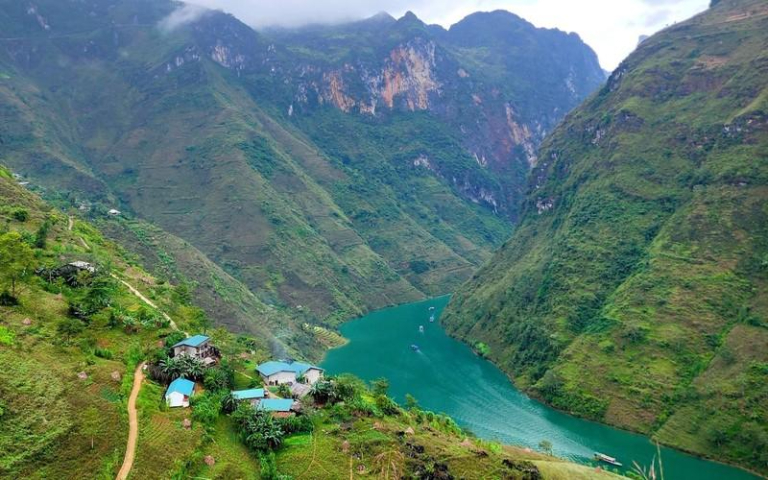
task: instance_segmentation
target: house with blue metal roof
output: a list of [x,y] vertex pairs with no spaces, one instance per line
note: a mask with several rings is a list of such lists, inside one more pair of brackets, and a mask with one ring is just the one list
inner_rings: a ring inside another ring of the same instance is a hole
[[298,379],[303,379],[305,383],[313,384],[323,377],[323,369],[310,364],[287,360],[289,361],[269,361],[261,364],[255,369],[261,376],[264,382],[269,385],[290,384],[297,383]]
[[291,399],[285,399],[275,398],[273,399],[265,399],[260,401],[256,407],[257,409],[261,409],[273,413],[282,414],[286,414],[291,413],[295,402]]
[[266,394],[265,389],[261,388],[257,388],[255,389],[251,389],[235,391],[232,391],[231,394],[233,398],[239,401],[247,401],[254,405],[255,405],[260,401],[266,398]]
[[190,397],[194,394],[195,384],[194,382],[183,378],[176,378],[169,386],[166,392],[165,397],[166,403],[171,407],[188,407]]
[[215,363],[218,352],[212,344],[209,337],[205,335],[194,335],[183,340],[173,345],[173,356],[188,355],[201,359],[207,364]]

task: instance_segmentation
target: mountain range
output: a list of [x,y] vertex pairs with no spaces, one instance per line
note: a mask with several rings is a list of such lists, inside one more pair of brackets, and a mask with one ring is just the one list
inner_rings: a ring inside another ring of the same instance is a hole
[[625,60],[596,94],[565,118],[543,144],[530,179],[517,230],[490,262],[453,296],[445,322],[451,333],[472,343],[483,342],[483,350],[523,388],[560,409],[647,434],[664,443],[702,455],[726,459],[766,473],[768,466],[768,149],[768,4],[760,0],[721,0],[704,13],[648,38]]
[[[47,198],[101,222],[101,228],[135,252],[167,279],[192,284],[203,307],[218,323],[255,333],[271,310],[288,312],[286,339],[299,335],[302,321],[332,325],[371,309],[451,292],[469,277],[511,233],[530,169],[537,164],[536,148],[561,118],[605,81],[595,53],[574,34],[537,28],[513,14],[501,11],[473,14],[449,29],[424,24],[410,12],[398,20],[384,14],[362,21],[330,27],[256,31],[221,11],[200,11],[188,22],[175,21],[183,4],[164,0],[36,0],[25,2],[2,0],[0,4],[0,140],[2,161]],[[119,221],[104,214],[111,208],[123,212]]]

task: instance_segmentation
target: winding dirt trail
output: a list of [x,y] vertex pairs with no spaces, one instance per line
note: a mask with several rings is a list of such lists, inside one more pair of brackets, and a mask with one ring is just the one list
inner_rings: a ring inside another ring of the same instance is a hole
[[137,398],[144,378],[143,369],[146,362],[142,362],[137,368],[135,372],[133,387],[128,402],[127,408],[129,419],[129,432],[126,450],[124,460],[121,468],[117,475],[116,480],[126,480],[132,468],[134,462],[138,437],[138,415],[136,407]]
[[126,281],[113,274],[112,275],[113,278],[119,281],[128,288],[131,293],[141,300],[146,304],[155,309],[159,311],[162,316],[168,321],[172,329],[179,331],[179,329],[175,322],[172,320],[170,316],[161,310],[149,299],[134,287]]

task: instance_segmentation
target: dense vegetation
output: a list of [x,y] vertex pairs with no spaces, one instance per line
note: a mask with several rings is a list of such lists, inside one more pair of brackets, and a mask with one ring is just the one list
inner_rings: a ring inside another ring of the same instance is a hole
[[523,386],[558,408],[648,434],[672,446],[768,472],[768,262],[768,8],[764,1],[722,0],[705,13],[647,39],[613,74],[605,87],[566,119],[541,149],[519,228],[498,254],[452,300],[445,321],[452,334],[488,345],[491,357]]
[[[279,419],[234,401],[229,391],[261,386],[253,366],[270,357],[265,338],[236,335],[222,329],[211,329],[204,313],[190,303],[189,288],[161,283],[142,270],[125,251],[103,238],[90,224],[64,215],[18,185],[7,170],[0,170],[0,351],[0,478],[114,478],[123,458],[127,438],[126,403],[138,362],[149,361],[149,378],[143,382],[137,404],[139,415],[138,449],[130,478],[188,478],[192,476],[220,479],[249,478],[340,478],[358,474],[410,475],[419,478],[447,478],[448,474],[471,478],[593,478],[593,470],[542,454],[464,438],[465,434],[447,417],[419,410],[413,398],[404,410],[388,398],[386,381],[376,381],[371,389],[353,377],[340,377],[315,384],[301,416]],[[178,329],[208,333],[223,358],[216,366],[206,368],[190,358],[169,358],[170,347],[186,335]],[[201,387],[192,400],[192,409],[168,409],[163,399],[166,384],[178,376],[196,380]],[[135,295],[124,282],[141,290],[159,308],[153,308]],[[76,261],[86,261],[95,271],[62,268]],[[272,395],[286,394],[280,388]],[[606,472],[601,478],[615,478]]]
[[[93,219],[114,219],[101,230],[137,252],[160,278],[188,284],[214,322],[260,336],[282,324],[279,342],[313,351],[300,327],[304,322],[332,326],[365,310],[450,292],[464,281],[511,232],[512,222],[534,147],[559,119],[604,80],[594,53],[575,36],[537,28],[503,11],[473,17],[454,31],[434,30],[411,15],[398,20],[387,17],[319,30],[258,33],[222,12],[212,12],[171,31],[162,22],[180,4],[166,0],[39,0],[31,7],[13,0],[1,0],[0,9],[0,137],[4,162],[62,208],[80,208]],[[483,43],[468,41],[468,32],[486,29]],[[509,48],[505,39],[530,45],[525,51]],[[114,207],[125,213],[120,220],[104,215]],[[532,83],[521,78],[532,74],[547,78]],[[392,79],[388,85],[374,84],[383,77]]]

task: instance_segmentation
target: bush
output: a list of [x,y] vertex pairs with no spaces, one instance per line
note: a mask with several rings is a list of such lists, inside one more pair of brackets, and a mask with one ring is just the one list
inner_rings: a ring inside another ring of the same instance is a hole
[[193,419],[197,420],[207,425],[213,424],[217,419],[222,408],[222,397],[211,392],[207,392],[202,394],[191,397],[192,413]]
[[29,218],[29,213],[26,209],[20,208],[14,210],[11,215],[14,219],[20,222],[26,222]]
[[270,413],[260,409],[254,409],[249,403],[242,403],[232,415],[242,440],[252,450],[264,452],[278,447],[282,444],[284,433],[280,425],[275,421]]
[[380,395],[376,397],[376,403],[378,408],[386,415],[395,415],[400,413],[400,409],[396,402],[388,396],[384,395]]
[[71,339],[71,337],[75,336],[85,330],[85,325],[79,320],[75,318],[68,318],[59,322],[57,326],[57,332],[61,335],[67,340]]
[[111,359],[115,356],[114,355],[112,351],[106,348],[95,347],[94,351],[94,355],[97,357],[104,359]]
[[0,295],[0,306],[14,306],[18,305],[18,299],[9,292],[4,290]]
[[306,415],[301,416],[291,416],[279,420],[278,423],[285,435],[289,435],[299,433],[308,433],[314,431],[314,425],[311,418]]
[[211,391],[219,391],[231,389],[234,382],[234,373],[230,367],[223,362],[220,366],[207,369],[204,374],[204,384],[205,388]]

